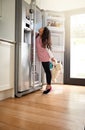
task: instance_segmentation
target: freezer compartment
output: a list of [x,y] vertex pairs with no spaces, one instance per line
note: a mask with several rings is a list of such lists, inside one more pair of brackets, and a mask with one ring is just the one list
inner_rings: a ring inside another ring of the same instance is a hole
[[31,45],[26,43],[23,43],[21,47],[20,46],[21,50],[20,56],[19,67],[19,91],[24,91],[29,89],[30,87],[30,79],[31,81],[30,76],[30,51]]
[[19,48],[19,91],[21,92],[22,91],[29,90],[31,86],[31,82],[30,84],[31,78],[31,32],[27,30],[24,30],[24,42],[20,43]]

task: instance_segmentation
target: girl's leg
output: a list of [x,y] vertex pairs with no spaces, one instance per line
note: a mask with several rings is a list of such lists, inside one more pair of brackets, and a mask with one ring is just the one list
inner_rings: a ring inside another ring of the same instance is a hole
[[51,87],[51,78],[52,78],[50,69],[49,64],[49,62],[42,62],[42,65],[46,74],[46,79],[47,83],[46,90],[50,89]]

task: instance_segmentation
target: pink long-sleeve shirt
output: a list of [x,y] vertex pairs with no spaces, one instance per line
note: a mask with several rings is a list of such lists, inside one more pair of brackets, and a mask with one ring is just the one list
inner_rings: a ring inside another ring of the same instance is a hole
[[48,53],[47,49],[42,47],[42,41],[39,35],[36,39],[36,49],[38,57],[41,62],[46,62],[50,61],[50,57]]

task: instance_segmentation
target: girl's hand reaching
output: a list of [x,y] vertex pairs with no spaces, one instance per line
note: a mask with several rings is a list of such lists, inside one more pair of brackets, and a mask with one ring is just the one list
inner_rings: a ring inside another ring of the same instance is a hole
[[54,57],[52,58],[51,59],[52,62],[56,62],[55,58]]

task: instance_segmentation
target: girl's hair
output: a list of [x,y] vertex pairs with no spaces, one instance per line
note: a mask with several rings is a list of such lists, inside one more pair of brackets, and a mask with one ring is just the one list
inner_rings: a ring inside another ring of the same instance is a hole
[[51,49],[51,35],[49,29],[46,27],[45,26],[41,37],[42,39],[42,44],[43,48],[47,48],[46,47],[50,49]]

